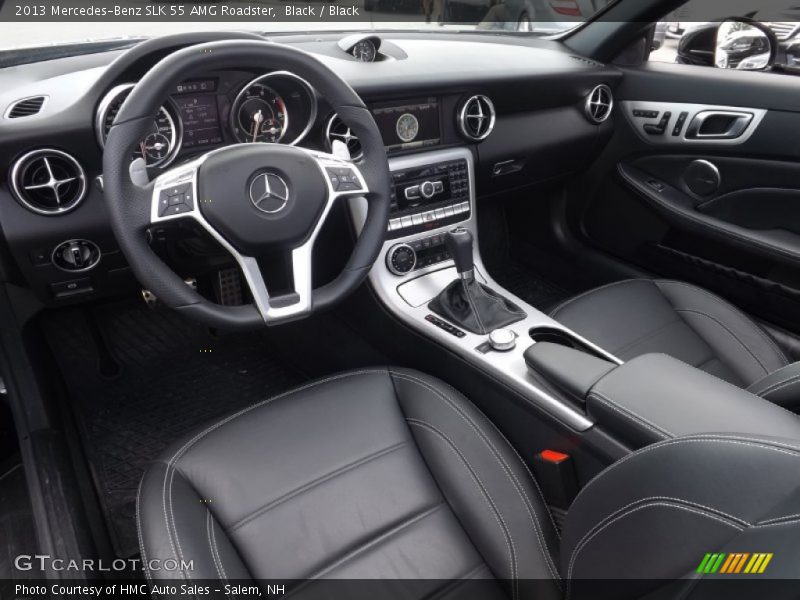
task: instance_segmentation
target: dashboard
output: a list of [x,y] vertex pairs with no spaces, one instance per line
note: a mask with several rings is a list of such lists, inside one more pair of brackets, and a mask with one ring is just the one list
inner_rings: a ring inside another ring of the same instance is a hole
[[[138,149],[132,158],[143,158],[148,168],[165,169],[179,158],[233,143],[277,143],[298,144],[309,133],[317,114],[317,95],[309,84],[293,74],[283,70],[259,75],[234,72],[214,72],[179,83],[154,117],[152,131],[140,141]],[[135,83],[131,82],[115,86],[101,100],[96,113],[95,126],[98,142],[102,147],[116,116]]]
[[[473,155],[478,198],[570,175],[590,163],[602,139],[610,136],[614,121],[594,122],[586,113],[587,98],[601,84],[612,93],[622,75],[617,69],[575,56],[558,42],[532,38],[470,34],[394,32],[379,39],[369,36],[380,56],[366,56],[361,38],[332,33],[287,35],[272,40],[308,51],[349,83],[362,98],[376,120],[390,158],[454,148],[466,149]],[[103,146],[110,127],[132,88],[157,61],[187,45],[222,39],[264,39],[255,34],[220,32],[181,34],[152,39],[124,49],[50,60],[0,70],[0,224],[9,264],[2,264],[5,278],[32,292],[43,305],[72,303],[139,289],[110,229],[102,185]],[[216,148],[240,143],[281,143],[330,152],[339,141],[355,161],[361,158],[360,142],[337,116],[325,98],[299,77],[275,64],[262,70],[234,69],[193,73],[171,90],[130,159],[144,158],[151,177]],[[445,195],[459,195],[457,178],[441,178],[442,190],[425,185],[432,177],[425,172],[396,191],[392,206],[399,222],[425,205],[433,215]],[[214,249],[196,242],[191,232],[176,224],[178,231],[154,229],[151,241],[167,261],[187,262],[187,256],[206,258],[210,269],[221,262]],[[194,267],[181,271],[188,277],[199,275]]]

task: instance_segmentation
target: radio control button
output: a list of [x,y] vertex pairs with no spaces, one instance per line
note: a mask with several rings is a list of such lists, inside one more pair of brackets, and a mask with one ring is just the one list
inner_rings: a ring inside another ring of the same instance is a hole
[[401,218],[401,228],[408,228],[413,226],[412,216],[405,216]]
[[427,223],[437,220],[433,211],[429,211],[422,214],[423,220],[426,224]]
[[444,209],[438,208],[440,209],[435,209],[435,215],[437,219],[444,219],[445,217]]
[[433,183],[434,189],[434,194],[438,194],[443,192],[444,190],[444,185],[441,181],[437,181]]
[[419,184],[414,186],[410,186],[405,188],[404,193],[405,197],[410,200],[413,199],[418,199],[420,196],[420,188]]
[[443,209],[445,214],[445,218],[449,218],[454,216],[454,213],[453,206],[448,206]]
[[423,219],[421,214],[416,214],[412,215],[412,222],[414,226],[418,226],[423,224]]
[[419,192],[424,198],[428,199],[432,198],[435,194],[435,187],[434,183],[430,181],[426,181],[419,186]]

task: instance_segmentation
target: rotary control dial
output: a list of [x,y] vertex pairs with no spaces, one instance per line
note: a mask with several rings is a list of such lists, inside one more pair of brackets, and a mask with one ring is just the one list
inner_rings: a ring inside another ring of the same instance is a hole
[[406,275],[415,268],[417,260],[417,255],[413,248],[405,244],[399,244],[392,247],[389,251],[386,258],[387,268],[394,274],[398,276]]

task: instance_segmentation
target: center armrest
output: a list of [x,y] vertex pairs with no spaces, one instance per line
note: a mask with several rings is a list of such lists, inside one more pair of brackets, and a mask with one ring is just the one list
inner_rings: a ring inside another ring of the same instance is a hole
[[602,427],[635,447],[641,447],[660,440],[691,434],[718,432],[752,434],[800,439],[800,417],[770,402],[667,355],[661,354],[646,354],[638,357],[616,368],[597,381],[588,392],[586,398],[587,413]]

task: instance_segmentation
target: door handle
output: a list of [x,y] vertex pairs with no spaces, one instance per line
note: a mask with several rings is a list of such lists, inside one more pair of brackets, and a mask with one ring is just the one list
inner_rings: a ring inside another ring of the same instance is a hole
[[728,111],[709,110],[698,112],[692,119],[686,133],[686,139],[706,139],[710,140],[733,139],[740,137],[747,129],[752,122],[754,117],[753,113],[734,111]]

